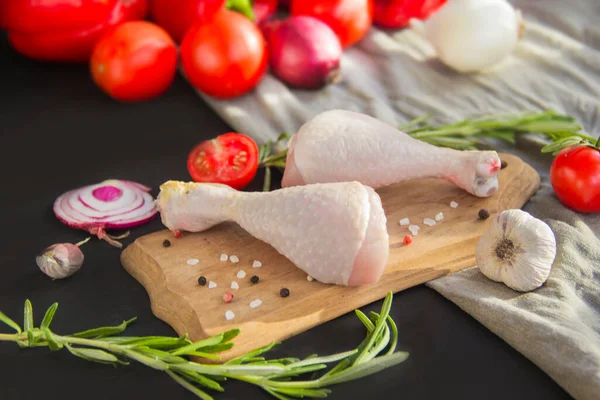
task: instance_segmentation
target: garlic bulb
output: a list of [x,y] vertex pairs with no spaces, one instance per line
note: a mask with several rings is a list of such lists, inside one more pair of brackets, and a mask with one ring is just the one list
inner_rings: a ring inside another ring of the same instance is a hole
[[43,273],[54,279],[64,279],[76,273],[82,266],[84,259],[84,255],[79,247],[91,238],[87,239],[76,244],[66,243],[55,244],[45,249],[41,254],[36,257],[36,263]]
[[424,22],[424,33],[435,49],[441,61],[450,67],[460,72],[473,72],[488,68],[501,61],[513,51],[523,33],[524,26],[520,14],[507,0],[451,0]]
[[479,269],[485,276],[494,281],[502,282],[512,289],[519,291],[530,291],[539,287],[548,279],[556,253],[556,243],[554,234],[547,224],[524,211],[517,209],[502,212],[493,220],[489,229],[480,239],[476,248],[476,259]]

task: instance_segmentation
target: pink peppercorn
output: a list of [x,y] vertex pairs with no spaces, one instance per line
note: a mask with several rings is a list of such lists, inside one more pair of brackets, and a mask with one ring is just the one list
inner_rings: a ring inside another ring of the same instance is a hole
[[230,303],[233,299],[233,294],[230,292],[225,292],[224,296],[223,294],[223,299],[225,303]]
[[404,244],[407,245],[411,244],[413,240],[412,236],[410,235],[406,235],[403,240]]

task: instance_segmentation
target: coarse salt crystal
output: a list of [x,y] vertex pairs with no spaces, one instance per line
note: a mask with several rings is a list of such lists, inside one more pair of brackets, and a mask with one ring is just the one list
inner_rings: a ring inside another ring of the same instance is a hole
[[199,262],[199,260],[197,259],[188,259],[187,262],[188,265],[197,265]]
[[232,312],[234,311],[229,310],[225,312],[225,316],[226,320],[232,320],[235,316],[236,315]]
[[223,254],[220,255],[220,261],[224,262],[228,260],[228,255],[223,253]]
[[246,276],[246,272],[244,270],[240,270],[237,274],[237,278],[242,279]]
[[254,260],[256,261],[253,261],[252,267],[254,268],[258,268],[262,267],[262,263],[260,261]]
[[400,220],[399,223],[401,226],[405,226],[410,224],[410,222],[409,218],[404,218]]
[[450,205],[452,208],[456,208],[458,207],[458,203],[454,201],[453,200],[450,204]]
[[233,255],[229,257],[230,261],[233,263],[237,263],[239,262],[239,258],[237,256]]
[[262,303],[263,302],[259,299],[256,299],[249,303],[250,307],[251,308],[255,308],[261,305]]
[[217,287],[217,284],[215,282],[211,281],[209,281],[208,288],[211,289]]
[[409,229],[413,236],[417,236],[420,229],[420,227],[416,225],[410,225],[408,229]]
[[231,284],[231,289],[237,289],[235,290],[239,289],[239,285],[236,281],[232,281]]
[[443,212],[438,213],[435,217],[435,220],[438,221],[438,222],[443,220],[444,218]]
[[431,227],[432,226],[436,225],[436,221],[433,219],[429,218],[425,218],[423,222],[426,225]]

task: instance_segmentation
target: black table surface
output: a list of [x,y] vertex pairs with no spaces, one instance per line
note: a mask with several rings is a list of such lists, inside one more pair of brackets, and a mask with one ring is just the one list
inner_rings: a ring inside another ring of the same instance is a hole
[[[52,202],[64,191],[110,178],[129,179],[151,186],[156,196],[159,184],[169,179],[189,180],[186,165],[187,152],[198,142],[232,130],[194,92],[179,76],[167,93],[156,100],[137,104],[121,104],[107,97],[93,85],[86,65],[64,65],[37,63],[12,52],[4,38],[0,36],[0,151],[2,230],[0,245],[0,311],[21,322],[24,301],[31,298],[37,325],[46,308],[57,301],[60,305],[52,327],[55,332],[66,334],[98,326],[116,324],[135,315],[139,319],[129,330],[129,335],[175,335],[174,331],[151,313],[149,299],[143,287],[122,268],[119,260],[120,250],[96,239],[84,246],[85,261],[82,269],[69,279],[53,281],[41,273],[34,260],[36,254],[50,244],[66,242],[74,243],[86,237],[86,233],[63,226],[53,215]],[[360,380],[332,387],[331,399],[378,398],[430,399],[439,398],[484,399],[562,399],[570,397],[539,368],[452,303],[431,289],[422,285],[395,294],[391,314],[399,326],[399,349],[410,352],[409,360],[398,366]],[[196,397],[175,383],[165,374],[137,364],[115,368],[82,360],[65,351],[51,352],[45,348],[21,349],[14,343],[0,342],[0,399],[31,399],[50,398],[73,399],[192,399]],[[272,351],[272,356],[306,356],[313,353],[329,354],[354,348],[363,339],[364,329],[356,317],[350,313],[289,339]],[[258,388],[240,382],[226,382],[224,393],[215,393],[216,399],[266,399],[271,398]],[[149,224],[134,229],[124,244],[129,244],[138,237],[163,228],[158,218]],[[380,301],[365,307],[363,311],[379,310]],[[250,190],[260,190],[259,175]],[[8,327],[0,327],[0,332],[9,333]]]

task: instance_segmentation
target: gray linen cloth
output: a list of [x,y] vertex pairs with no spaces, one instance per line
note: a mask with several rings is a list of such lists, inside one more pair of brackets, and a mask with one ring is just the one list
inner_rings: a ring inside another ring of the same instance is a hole
[[[525,38],[507,61],[484,73],[462,75],[449,70],[437,60],[433,49],[415,28],[392,32],[374,29],[359,43],[346,51],[342,60],[343,82],[319,91],[291,90],[269,74],[252,93],[234,100],[221,101],[199,94],[215,111],[237,131],[247,133],[260,143],[275,138],[282,132],[294,133],[304,121],[325,110],[339,108],[363,112],[395,125],[425,114],[433,114],[438,123],[451,122],[478,115],[535,110],[553,109],[576,116],[588,133],[596,137],[600,131],[600,27],[597,23],[600,12],[600,0],[513,0],[513,4],[521,10],[528,26]],[[543,187],[523,209],[549,224],[557,239],[558,253],[550,278],[542,288],[529,293],[517,293],[500,284],[487,280],[476,267],[429,282],[428,286],[445,296],[535,363],[575,398],[584,400],[600,398],[600,224],[600,216],[576,214],[562,206],[556,199],[548,182],[548,171],[552,158],[539,152],[542,142],[534,135],[527,135],[511,148],[498,143],[498,150],[514,153],[536,168],[542,177]]]

